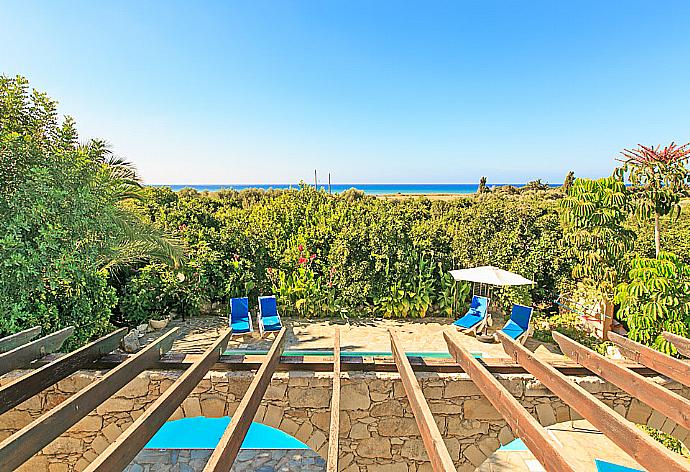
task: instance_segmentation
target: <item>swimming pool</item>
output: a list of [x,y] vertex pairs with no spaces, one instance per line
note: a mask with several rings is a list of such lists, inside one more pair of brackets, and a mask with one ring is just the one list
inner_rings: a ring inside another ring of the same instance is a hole
[[[192,417],[166,422],[144,447],[147,449],[214,449],[228,425],[231,418],[226,416],[218,418]],[[241,449],[309,449],[309,447],[295,438],[277,429],[258,423],[252,423],[242,444]]]
[[[328,350],[285,350],[281,356],[290,357],[328,356],[333,356],[333,352]],[[341,357],[392,357],[391,351],[341,351]],[[435,359],[452,359],[452,357],[448,352],[439,351],[435,352],[406,352],[407,357],[417,357]],[[225,350],[224,355],[234,356],[255,355],[264,355],[269,352],[266,350],[236,350]],[[483,358],[483,352],[471,352],[472,356],[476,358]]]

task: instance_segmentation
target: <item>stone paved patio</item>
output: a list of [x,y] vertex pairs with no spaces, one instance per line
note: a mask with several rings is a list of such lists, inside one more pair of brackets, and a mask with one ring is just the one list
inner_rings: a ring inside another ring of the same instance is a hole
[[[313,320],[282,318],[287,330],[286,349],[313,350],[321,350],[328,351],[332,349],[334,332],[336,327],[340,329],[341,349],[349,351],[390,352],[389,329],[395,329],[407,352],[448,352],[442,334],[443,330],[456,330],[452,325],[452,319],[444,318],[409,319],[402,320],[384,319]],[[173,351],[189,353],[201,353],[227,324],[226,318],[219,316],[202,316],[188,319],[184,321],[175,318],[168,327],[179,326],[182,332],[173,346]],[[250,335],[234,337],[228,345],[228,349],[266,350],[271,346],[272,334],[262,340],[256,332]],[[481,352],[483,357],[507,357],[500,344],[480,343],[473,335],[461,335],[465,347],[472,352]],[[525,344],[541,358],[556,360],[564,359],[556,347],[530,339]],[[494,332],[498,328],[494,326],[489,332]],[[151,337],[159,335],[152,332]]]
[[[576,470],[584,472],[596,472],[595,459],[599,459],[644,471],[642,467],[609,439],[597,430],[585,419],[572,422],[560,423],[547,428],[558,443],[563,445],[564,450],[572,452],[570,456],[575,462]],[[530,451],[502,451],[498,450],[478,468],[476,472],[540,472],[544,470]]]

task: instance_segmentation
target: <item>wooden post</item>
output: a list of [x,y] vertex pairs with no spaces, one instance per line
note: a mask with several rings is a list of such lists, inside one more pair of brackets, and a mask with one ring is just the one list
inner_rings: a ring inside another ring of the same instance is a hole
[[42,329],[39,325],[28,329],[0,339],[0,354],[11,350],[28,342],[33,339],[40,334]]
[[664,331],[662,335],[669,342],[677,349],[680,354],[686,357],[690,357],[690,339],[668,332]]
[[228,328],[219,337],[201,356],[197,361],[193,364],[123,433],[102,452],[84,471],[89,472],[122,472],[173,413],[182,402],[194,389],[209,370],[218,360],[225,350],[232,331]]
[[598,399],[578,385],[572,382],[564,375],[550,365],[540,360],[530,351],[499,331],[498,336],[506,352],[510,356],[528,371],[556,396],[576,410],[579,414],[610,439],[641,465],[650,470],[662,470],[666,472],[679,471],[690,472],[690,464],[678,454],[672,452],[646,434]]
[[26,366],[33,361],[58,350],[62,347],[64,341],[72,335],[74,331],[74,327],[70,326],[31,342],[24,344],[4,353],[0,354],[0,375]]
[[666,389],[642,376],[623,367],[590,349],[583,346],[564,335],[554,331],[552,335],[564,354],[605,380],[615,385],[636,398],[660,412],[687,430],[690,430],[690,401],[671,391]]
[[655,350],[649,347],[631,340],[615,333],[611,332],[609,335],[609,340],[620,347],[623,354],[628,358],[660,373],[686,386],[690,387],[690,363],[675,358]]
[[413,370],[404,352],[396,335],[393,330],[389,330],[392,352],[404,388],[420,432],[426,450],[431,462],[432,467],[435,472],[442,472],[455,471],[456,469],[421,389],[417,381]]
[[18,467],[87,415],[100,404],[104,402],[171,348],[177,333],[178,328],[174,328],[109,372],[105,376],[89,385],[38,418],[0,443],[0,463],[9,470],[13,470]]
[[315,189],[319,190],[318,189],[317,172],[317,171],[315,168],[314,173],[314,177]]
[[333,365],[333,385],[330,416],[330,424],[327,463],[327,472],[338,472],[339,442],[340,381],[341,368],[340,361],[340,330],[336,326],[334,336]]
[[546,430],[509,392],[471,353],[461,346],[461,342],[456,335],[451,335],[447,330],[443,334],[450,353],[474,383],[502,416],[511,428],[524,443],[537,459],[547,470],[555,472],[576,472],[572,461],[563,455],[562,446],[555,442]]
[[329,171],[328,176],[328,190],[329,194],[332,194],[331,187],[331,175]]
[[203,472],[228,472],[232,466],[272,377],[275,368],[279,364],[285,338],[286,329],[283,327],[277,335],[264,361],[254,377],[247,391],[241,401],[237,409],[205,467]]

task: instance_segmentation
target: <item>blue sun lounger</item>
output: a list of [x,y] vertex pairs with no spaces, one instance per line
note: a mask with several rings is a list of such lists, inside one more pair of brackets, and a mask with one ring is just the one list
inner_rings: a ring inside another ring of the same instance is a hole
[[595,462],[598,472],[642,472],[641,470],[619,465],[598,459],[595,459]]
[[529,335],[530,327],[530,321],[533,309],[522,305],[514,304],[512,309],[510,318],[506,324],[501,330],[505,334],[520,343],[524,343]]
[[253,328],[250,313],[248,307],[248,297],[244,297],[240,298],[231,298],[231,306],[229,323],[232,329],[232,336],[249,334],[253,332]]
[[261,336],[263,337],[264,333],[275,332],[279,331],[282,327],[282,323],[277,309],[277,305],[275,296],[263,296],[258,298],[259,304],[259,313],[257,319],[258,328]]
[[469,310],[465,315],[453,323],[453,325],[466,332],[472,332],[476,333],[486,325],[487,318],[489,299],[485,297],[474,295],[471,302]]

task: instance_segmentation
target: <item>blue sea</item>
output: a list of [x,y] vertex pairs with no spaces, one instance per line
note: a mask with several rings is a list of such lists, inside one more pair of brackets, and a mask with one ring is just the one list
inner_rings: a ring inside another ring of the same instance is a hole
[[[332,193],[340,193],[353,187],[363,191],[367,194],[374,195],[397,194],[409,195],[420,194],[472,194],[477,192],[478,184],[332,184],[330,188]],[[217,191],[223,189],[243,190],[248,188],[273,189],[282,189],[299,188],[299,184],[228,184],[218,185],[214,184],[204,185],[193,185],[152,185],[158,187],[170,187],[173,191],[178,191],[184,188],[191,188],[201,191]],[[522,187],[524,183],[499,183],[495,184],[486,184],[489,188],[507,185]],[[319,188],[328,191],[328,186],[319,184]],[[559,185],[550,185],[554,188]]]

